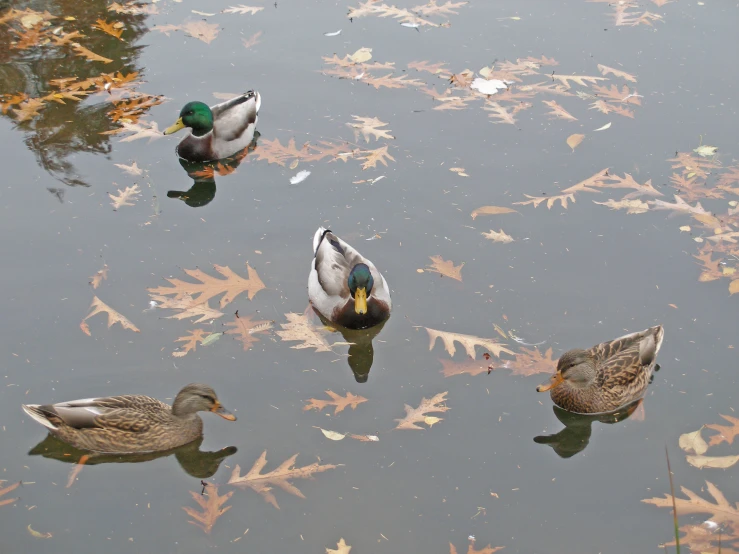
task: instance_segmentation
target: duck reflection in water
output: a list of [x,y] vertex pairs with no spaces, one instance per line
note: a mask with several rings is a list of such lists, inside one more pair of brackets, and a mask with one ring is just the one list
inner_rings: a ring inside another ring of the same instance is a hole
[[588,446],[592,431],[591,426],[593,422],[611,424],[626,420],[640,407],[643,401],[640,399],[613,412],[600,414],[579,414],[570,412],[553,405],[554,414],[557,418],[566,427],[557,433],[552,435],[534,437],[534,441],[539,444],[548,444],[562,458],[569,458],[579,453]]
[[99,453],[81,450],[74,447],[49,434],[46,438],[29,451],[29,455],[33,456],[40,455],[46,458],[68,463],[91,465],[111,463],[140,463],[174,455],[182,469],[190,476],[200,479],[206,479],[215,474],[223,460],[237,452],[237,448],[232,446],[213,452],[202,452],[199,448],[203,440],[203,436],[193,441],[180,447],[166,451],[131,454],[117,454]]
[[349,329],[332,322],[323,317],[320,313],[309,307],[309,311],[318,316],[322,324],[326,326],[330,330],[341,333],[345,342],[350,343],[348,351],[348,364],[354,375],[356,382],[360,383],[364,383],[368,381],[370,371],[373,363],[374,353],[373,340],[382,330],[387,320],[384,321],[379,324],[369,328],[363,329]]
[[256,131],[251,144],[246,148],[231,157],[212,162],[193,162],[179,158],[180,165],[193,181],[192,186],[186,191],[171,190],[166,193],[169,198],[177,198],[184,201],[186,205],[196,208],[209,204],[214,198],[216,194],[216,175],[223,176],[233,173],[250,152],[256,148],[260,132]]

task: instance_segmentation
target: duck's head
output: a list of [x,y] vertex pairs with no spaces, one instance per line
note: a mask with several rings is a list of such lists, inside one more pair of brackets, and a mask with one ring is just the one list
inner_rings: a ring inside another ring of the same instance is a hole
[[544,392],[556,387],[565,381],[576,387],[580,388],[588,385],[595,376],[596,371],[595,366],[595,361],[592,355],[585,350],[575,349],[563,354],[558,361],[556,373],[552,376],[548,382],[540,384],[537,388],[537,392]]
[[348,284],[350,292],[355,302],[355,311],[357,315],[366,315],[368,310],[367,303],[367,298],[371,293],[374,282],[370,269],[366,264],[361,263],[354,266],[351,271],[348,278]]
[[184,416],[193,414],[200,411],[210,411],[229,421],[235,421],[236,417],[223,407],[213,389],[207,385],[203,384],[189,384],[182,389],[177,395],[172,406],[172,413],[176,416]]
[[186,104],[181,110],[179,119],[171,126],[164,131],[164,135],[170,135],[186,127],[191,127],[193,136],[201,136],[206,134],[212,130],[214,122],[213,114],[209,106],[201,102],[194,101]]

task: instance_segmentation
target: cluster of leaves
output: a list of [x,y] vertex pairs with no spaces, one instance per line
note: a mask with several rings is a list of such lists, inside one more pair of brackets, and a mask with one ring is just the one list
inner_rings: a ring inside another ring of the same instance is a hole
[[436,23],[426,18],[442,16],[458,15],[458,9],[469,3],[465,1],[455,2],[448,0],[440,6],[436,0],[431,0],[427,3],[409,8],[399,8],[395,6],[390,6],[379,0],[366,0],[357,7],[351,7],[346,17],[355,18],[370,16],[376,16],[384,18],[391,18],[406,26],[411,27],[429,26],[434,27],[448,27],[449,23]]
[[[680,215],[690,217],[697,230],[688,225],[680,226],[681,231],[691,233],[694,241],[700,245],[698,254],[693,256],[702,269],[699,279],[702,283],[727,278],[731,295],[739,292],[739,200],[730,200],[724,213],[718,214],[704,208],[699,200],[718,201],[730,196],[739,197],[739,166],[735,165],[725,168],[711,154],[715,151],[709,147],[701,147],[690,153],[678,153],[668,161],[672,163],[673,172],[669,184],[676,189],[673,203],[659,198],[664,195],[653,187],[650,179],[641,185],[628,172],[621,177],[605,169],[578,183],[549,196],[526,196],[527,200],[515,204],[539,206],[544,203],[550,209],[558,203],[565,209],[576,200],[575,194],[584,192],[601,193],[610,189],[628,189],[632,190],[619,200],[609,199],[604,202],[593,201],[615,210],[626,210],[626,214],[641,214],[650,211],[668,211],[672,215]],[[709,179],[713,179],[713,183],[709,185]],[[653,198],[647,201],[644,197]]]
[[[634,0],[621,0],[617,2],[610,0],[587,0],[588,2],[601,3],[607,3],[612,10],[612,14],[613,20],[616,26],[635,26],[642,25],[653,26],[654,22],[663,21],[663,17],[661,15],[647,11],[642,11],[641,3]],[[672,0],[651,0],[658,8],[673,1]]]

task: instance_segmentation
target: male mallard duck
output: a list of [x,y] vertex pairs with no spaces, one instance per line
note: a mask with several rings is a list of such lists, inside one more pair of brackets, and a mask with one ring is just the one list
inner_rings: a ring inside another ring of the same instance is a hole
[[249,91],[244,94],[219,104],[210,107],[200,101],[189,102],[181,110],[179,119],[164,131],[165,136],[171,134],[189,126],[193,131],[178,144],[177,153],[181,158],[195,162],[205,162],[226,158],[246,148],[253,140],[261,102],[259,92]]
[[156,399],[142,395],[128,395],[85,399],[48,405],[22,405],[23,410],[36,421],[49,429],[50,433],[79,449],[107,453],[136,453],[169,450],[191,442],[202,435],[203,422],[196,412],[211,411],[228,420],[235,421],[236,417],[222,406],[212,388],[203,384],[188,384],[177,394],[172,407]]
[[350,329],[363,329],[377,325],[389,317],[391,309],[391,301],[389,289],[386,281],[371,261],[365,258],[352,247],[325,228],[321,227],[315,233],[313,240],[314,257],[309,277],[309,299],[314,308],[328,320]]
[[537,387],[537,391],[542,392],[550,390],[550,396],[555,404],[568,411],[578,413],[598,413],[611,412],[641,398],[644,394],[654,372],[656,357],[663,341],[664,329],[659,325],[640,332],[632,333],[610,341],[596,345],[588,350],[573,349],[563,354],[559,359],[556,372],[548,382]]

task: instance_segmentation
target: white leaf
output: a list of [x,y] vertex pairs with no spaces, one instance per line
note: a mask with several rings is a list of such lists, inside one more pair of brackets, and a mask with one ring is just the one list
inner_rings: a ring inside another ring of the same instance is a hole
[[733,456],[710,457],[706,456],[687,456],[686,458],[689,463],[695,467],[703,469],[704,468],[713,468],[726,469],[736,464],[739,459],[739,455]]
[[290,179],[290,184],[294,185],[300,183],[306,179],[311,173],[311,172],[306,170],[302,170]]
[[512,82],[495,79],[489,80],[479,78],[475,78],[470,87],[471,88],[485,95],[491,95],[495,94],[500,90],[506,89]]
[[702,427],[694,432],[682,434],[679,438],[679,445],[682,450],[690,454],[702,455],[708,450],[708,446],[701,436]]
[[611,127],[611,121],[603,126],[597,129],[594,130],[596,131],[600,131],[605,130]]
[[418,23],[414,22],[403,22],[405,23],[401,23],[401,26],[412,28],[418,28],[420,25]]
[[329,439],[331,440],[338,441],[344,439],[346,435],[336,432],[320,428],[321,432]]
[[342,30],[340,28],[340,30],[333,32],[328,32],[324,33],[324,36],[328,37],[332,37],[337,36],[341,34]]

